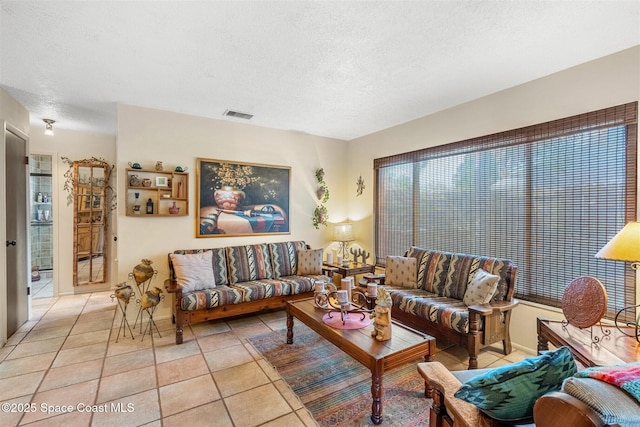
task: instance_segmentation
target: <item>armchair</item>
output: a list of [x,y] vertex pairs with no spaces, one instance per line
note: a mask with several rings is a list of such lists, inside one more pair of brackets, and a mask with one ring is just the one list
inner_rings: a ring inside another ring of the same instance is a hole
[[610,426],[633,427],[640,427],[640,406],[637,401],[616,387],[596,380],[571,377],[564,381],[562,390],[547,393],[537,399],[533,407],[533,417],[519,422],[504,422],[490,417],[476,406],[454,396],[464,382],[495,369],[491,368],[450,372],[445,366],[438,362],[418,363],[418,371],[425,380],[425,395],[433,399],[430,411],[430,427],[505,427],[512,426],[559,427],[606,427]]

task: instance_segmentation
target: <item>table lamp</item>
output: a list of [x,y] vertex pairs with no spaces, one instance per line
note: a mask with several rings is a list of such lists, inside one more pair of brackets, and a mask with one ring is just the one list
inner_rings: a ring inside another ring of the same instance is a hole
[[[595,255],[596,258],[617,261],[630,262],[633,269],[640,270],[640,222],[629,222]],[[635,334],[631,335],[619,327],[618,322],[618,318],[623,312],[630,311],[635,311],[640,305],[635,305],[621,308],[617,313],[614,320],[616,327],[627,336],[635,336],[636,340],[640,343],[640,314],[636,316],[636,322],[627,322],[626,326],[631,327],[635,327]]]
[[350,223],[345,223],[341,224],[336,224],[334,230],[334,236],[333,240],[340,243],[340,248],[342,252],[342,259],[345,263],[348,259],[348,253],[347,249],[348,247],[348,243],[355,240],[353,235],[352,224]]
[[610,260],[629,262],[634,270],[640,269],[640,222],[630,222],[624,227],[595,255],[596,258]]

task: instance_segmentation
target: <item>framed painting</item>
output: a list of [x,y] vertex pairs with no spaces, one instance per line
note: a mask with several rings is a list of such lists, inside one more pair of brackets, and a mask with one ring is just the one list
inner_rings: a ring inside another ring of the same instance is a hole
[[291,167],[236,162],[221,160],[198,158],[196,180],[197,205],[199,212],[196,223],[196,238],[269,234],[290,234],[289,202]]

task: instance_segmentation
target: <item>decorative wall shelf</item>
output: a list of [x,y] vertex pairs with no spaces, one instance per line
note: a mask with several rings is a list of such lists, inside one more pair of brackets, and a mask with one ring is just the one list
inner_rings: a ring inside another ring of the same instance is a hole
[[[126,168],[126,186],[127,190],[126,203],[126,215],[138,217],[163,216],[187,216],[189,207],[188,190],[188,172],[162,171]],[[152,213],[148,213],[147,206],[150,199],[153,207]],[[134,208],[139,205],[139,211]],[[138,197],[136,202],[136,193]]]

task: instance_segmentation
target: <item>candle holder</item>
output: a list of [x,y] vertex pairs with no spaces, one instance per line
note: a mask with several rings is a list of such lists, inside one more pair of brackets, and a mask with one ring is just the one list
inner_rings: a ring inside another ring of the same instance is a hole
[[[327,292],[317,294],[315,299],[317,307],[327,310],[329,318],[333,318],[334,313],[340,313],[342,323],[345,324],[348,313],[354,313],[362,316],[361,320],[364,320],[368,314],[373,312],[373,309],[369,308],[369,298],[364,294],[358,291],[352,293],[351,301],[347,300],[340,296],[340,291],[325,291]],[[366,306],[362,305],[362,300],[367,304]]]

